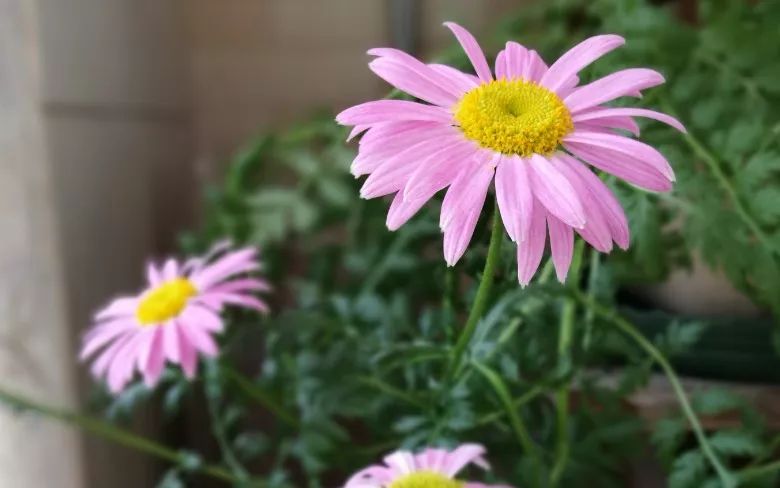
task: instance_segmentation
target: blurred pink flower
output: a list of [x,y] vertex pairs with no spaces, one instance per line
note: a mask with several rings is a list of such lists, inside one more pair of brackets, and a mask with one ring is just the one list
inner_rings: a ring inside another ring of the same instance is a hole
[[251,293],[259,291],[267,291],[271,288],[265,280],[237,276],[260,269],[256,250],[250,247],[229,252],[227,242],[216,245],[206,256],[191,259],[182,264],[170,258],[160,269],[150,262],[147,271],[148,287],[138,295],[117,298],[95,315],[95,324],[84,336],[80,356],[80,360],[86,360],[100,351],[92,365],[91,372],[97,378],[105,378],[112,393],[119,393],[132,378],[136,369],[141,373],[146,384],[151,388],[158,381],[166,360],[174,364],[180,364],[186,376],[192,379],[196,370],[198,354],[210,357],[217,356],[218,348],[213,336],[225,328],[220,313],[227,304],[267,312],[267,305]]
[[484,469],[490,469],[484,457],[485,447],[475,444],[464,444],[451,451],[441,449],[429,448],[416,455],[406,451],[398,451],[389,455],[384,458],[384,465],[373,465],[354,474],[343,488],[512,488],[504,485],[488,485],[457,480],[454,476],[465,467],[472,463]]
[[454,23],[446,23],[459,41],[475,69],[477,77],[444,65],[423,63],[402,51],[386,48],[369,50],[375,58],[368,67],[395,87],[427,103],[399,100],[377,100],[351,107],[337,115],[337,122],[354,127],[350,138],[364,132],[351,171],[356,176],[369,174],[361,190],[361,197],[372,198],[395,194],[386,219],[389,230],[398,229],[439,191],[449,186],[441,208],[440,226],[444,234],[444,257],[449,266],[457,263],[469,244],[493,178],[500,215],[511,239],[518,244],[518,276],[521,284],[528,284],[538,268],[549,232],[551,252],[558,278],[564,282],[572,257],[574,231],[600,252],[610,252],[614,242],[623,249],[629,247],[629,232],[626,217],[616,197],[582,161],[649,191],[670,191],[675,174],[666,159],[655,149],[616,130],[640,133],[634,117],[654,118],[684,132],[684,127],[671,116],[647,109],[606,107],[601,104],[626,96],[641,97],[640,91],[665,82],[661,74],[647,68],[624,69],[580,87],[578,72],[597,59],[625,43],[618,35],[599,35],[581,42],[548,67],[537,53],[511,41],[496,57],[495,78],[479,45],[471,34]]

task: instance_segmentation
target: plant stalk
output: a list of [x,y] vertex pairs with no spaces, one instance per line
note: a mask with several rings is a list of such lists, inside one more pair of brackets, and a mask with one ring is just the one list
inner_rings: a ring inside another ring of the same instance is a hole
[[[67,410],[46,405],[9,391],[0,387],[0,401],[18,410],[32,412],[64,423],[81,429],[94,435],[124,446],[165,460],[175,465],[187,467],[188,463],[188,453],[174,450],[153,440],[143,437],[101,420],[92,417]],[[239,479],[222,467],[208,464],[200,464],[190,468],[194,471],[227,483],[258,488],[265,486],[261,481],[249,479]]]
[[503,240],[503,231],[499,213],[496,208],[493,217],[491,235],[485,265],[479,286],[466,323],[453,350],[446,377],[449,381],[460,364],[463,355],[474,334],[488,302],[492,288],[497,265],[500,261],[500,253]]
[[[557,427],[556,434],[555,459],[550,480],[553,487],[558,484],[568,462],[570,451],[569,428],[569,381],[567,380],[555,393]],[[572,366],[572,341],[574,333],[574,321],[576,313],[577,303],[575,299],[567,297],[562,309],[558,346],[558,364],[560,371],[568,373]],[[584,241],[579,240],[576,245],[569,273],[567,286],[573,289],[578,288],[584,249]]]
[[724,488],[733,488],[737,486],[737,479],[721,462],[708,440],[701,424],[689,401],[680,381],[671,365],[660,350],[649,340],[637,330],[636,326],[613,311],[591,299],[576,288],[572,290],[576,299],[585,306],[592,309],[595,314],[612,323],[638,345],[661,367],[670,383],[681,407],[696,437],[700,447],[718,476]]

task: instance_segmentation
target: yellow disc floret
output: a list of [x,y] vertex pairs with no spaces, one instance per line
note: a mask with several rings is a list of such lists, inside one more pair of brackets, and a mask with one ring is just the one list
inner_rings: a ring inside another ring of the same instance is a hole
[[521,79],[506,80],[500,79],[482,85],[466,93],[455,107],[454,119],[465,135],[483,147],[505,154],[515,154],[525,157],[535,154],[547,155],[555,151],[563,139],[573,128],[571,116],[563,101],[553,92],[535,83]]
[[405,475],[390,484],[388,488],[462,488],[465,486],[463,482],[449,478],[439,473],[428,471],[420,471]]
[[136,314],[138,321],[143,325],[153,325],[160,324],[178,315],[186,305],[189,299],[197,293],[197,289],[188,279],[182,278],[176,278],[162,284],[148,292],[142,299],[137,307]]

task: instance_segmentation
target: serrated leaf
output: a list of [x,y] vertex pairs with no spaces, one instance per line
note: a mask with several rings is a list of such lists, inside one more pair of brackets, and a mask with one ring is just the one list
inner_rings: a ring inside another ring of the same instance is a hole
[[708,415],[715,415],[739,408],[743,402],[737,395],[727,390],[720,388],[711,388],[704,391],[696,393],[692,399],[695,410],[701,414]]
[[720,453],[726,456],[758,456],[763,450],[761,442],[753,435],[743,430],[724,430],[716,433],[709,438],[710,445]]
[[687,422],[680,418],[666,418],[657,422],[651,437],[652,442],[657,446],[659,450],[664,456],[669,457],[680,447],[687,433]]
[[405,433],[411,432],[418,429],[422,426],[427,422],[427,418],[423,416],[415,415],[413,416],[405,416],[401,418],[393,424],[393,428],[396,432]]
[[768,225],[777,223],[780,219],[780,188],[768,187],[757,191],[752,198],[750,203],[756,217],[763,223]]
[[706,462],[700,451],[694,450],[685,453],[674,461],[669,478],[669,488],[698,488],[706,473]]
[[736,173],[743,186],[744,191],[749,192],[754,190],[767,182],[767,180],[773,173],[780,172],[780,153],[769,151],[756,154],[749,159],[742,170]]

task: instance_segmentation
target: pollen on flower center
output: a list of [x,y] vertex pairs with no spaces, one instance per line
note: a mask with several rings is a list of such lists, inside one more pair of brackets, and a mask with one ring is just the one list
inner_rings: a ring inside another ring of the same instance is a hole
[[561,99],[553,92],[535,83],[521,79],[508,80],[500,79],[481,85],[465,94],[455,107],[454,118],[465,135],[483,147],[505,154],[515,154],[525,157],[535,154],[547,155],[553,152],[560,144],[562,140],[574,127],[569,111]]
[[176,278],[160,285],[149,292],[146,295],[140,302],[137,308],[136,313],[137,318],[141,324],[145,326],[159,324],[177,316],[185,306],[190,298],[197,293],[197,289],[188,279],[182,278]]
[[388,488],[462,488],[466,485],[460,481],[448,478],[441,474],[430,471],[420,471],[405,475],[391,483]]

